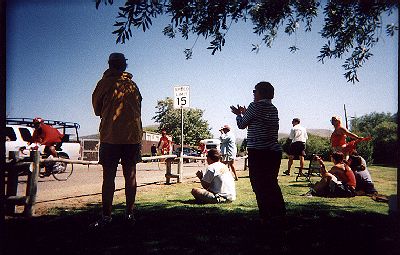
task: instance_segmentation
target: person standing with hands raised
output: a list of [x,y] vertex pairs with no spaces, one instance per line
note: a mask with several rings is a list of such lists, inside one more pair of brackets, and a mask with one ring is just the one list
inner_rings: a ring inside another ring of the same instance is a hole
[[250,182],[255,193],[262,225],[283,223],[286,213],[285,205],[282,193],[277,179],[281,162],[282,153],[282,149],[278,141],[279,118],[277,108],[273,105],[271,101],[274,97],[274,87],[268,82],[263,81],[258,83],[253,91],[254,97],[254,101],[250,103],[247,109],[243,106],[230,106],[231,110],[236,116],[237,125],[239,129],[243,129],[248,128],[247,135],[247,142]]

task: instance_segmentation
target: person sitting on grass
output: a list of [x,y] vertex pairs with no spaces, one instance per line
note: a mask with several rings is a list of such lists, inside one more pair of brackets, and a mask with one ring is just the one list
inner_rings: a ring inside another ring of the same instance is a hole
[[379,194],[375,187],[369,171],[366,163],[365,159],[358,154],[356,150],[353,150],[350,154],[349,165],[353,171],[356,179],[356,195],[361,196],[365,195],[370,197],[374,200],[378,202],[388,202],[388,199],[386,195]]
[[323,160],[318,156],[316,156],[316,160],[318,160],[321,166],[321,173],[322,177],[320,181],[315,184],[305,196],[312,196],[337,197],[351,197],[355,196],[356,179],[353,172],[349,166],[344,162],[344,154],[341,152],[336,152],[332,154],[334,165],[328,172],[326,169]]
[[236,198],[235,181],[227,166],[220,161],[221,157],[221,153],[216,149],[210,149],[207,154],[206,158],[208,165],[205,173],[199,171],[195,174],[201,181],[202,188],[193,188],[191,193],[194,197],[198,203],[216,203],[231,202],[235,200]]
[[367,167],[365,159],[358,155],[357,151],[353,150],[350,154],[350,157],[348,161],[350,166],[354,173],[356,178],[356,194],[359,195],[367,195],[371,196],[375,194],[377,194],[377,190],[375,188],[370,174]]

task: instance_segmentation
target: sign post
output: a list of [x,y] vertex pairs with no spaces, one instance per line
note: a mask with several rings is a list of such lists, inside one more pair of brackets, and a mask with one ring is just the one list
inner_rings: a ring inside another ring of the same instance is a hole
[[184,142],[183,125],[184,121],[183,112],[183,108],[189,108],[190,106],[190,91],[189,86],[178,86],[174,87],[174,109],[181,109],[181,144],[180,159],[178,167],[179,183],[182,179],[183,159],[183,150]]

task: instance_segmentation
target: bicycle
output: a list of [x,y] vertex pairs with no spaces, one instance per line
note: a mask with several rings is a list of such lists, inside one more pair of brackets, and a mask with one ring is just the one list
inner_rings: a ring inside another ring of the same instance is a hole
[[[61,181],[65,181],[72,175],[73,171],[73,164],[64,162],[50,161],[46,161],[48,162],[40,162],[39,165],[40,169],[39,170],[39,177],[43,178],[52,175],[56,180]],[[33,144],[29,146],[29,150],[40,150],[40,154],[41,159],[45,159],[52,158],[54,157],[47,151],[46,150],[42,151],[41,152],[40,147],[38,144]],[[68,155],[65,153],[61,152],[57,152],[57,157],[60,158],[65,159],[69,159]],[[59,146],[56,147],[59,148]],[[26,147],[22,148],[23,149]]]
[[[72,175],[73,171],[73,164],[64,162],[44,162],[40,163],[40,170],[39,174],[41,178],[43,178],[52,175],[56,180],[61,181],[65,181]],[[58,153],[58,158],[69,159],[69,157],[61,152]],[[50,155],[46,154],[42,154],[41,157],[43,159],[48,159]]]

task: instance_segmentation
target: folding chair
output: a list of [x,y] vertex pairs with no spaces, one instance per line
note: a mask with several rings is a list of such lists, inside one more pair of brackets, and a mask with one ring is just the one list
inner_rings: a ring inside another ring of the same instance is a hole
[[[297,174],[296,179],[297,182],[299,178],[304,177],[307,181],[311,182],[311,178],[312,176],[316,176],[321,177],[320,171],[321,167],[319,162],[315,159],[316,154],[312,154],[309,165],[309,167],[305,168],[303,166],[301,173],[300,170]],[[299,170],[302,168],[300,167],[295,167],[298,168]],[[305,173],[304,171],[305,169],[306,171]],[[302,173],[303,175],[300,174]]]

